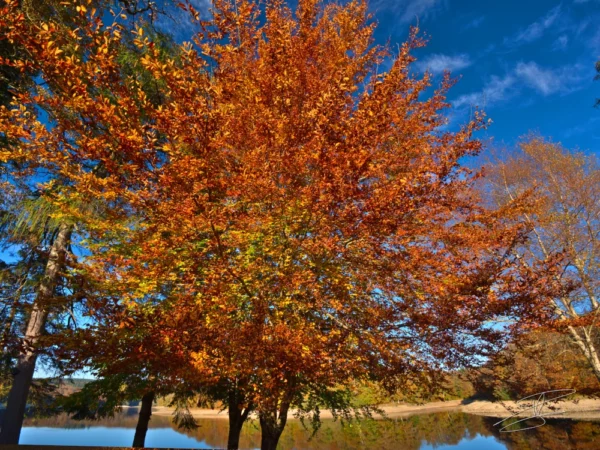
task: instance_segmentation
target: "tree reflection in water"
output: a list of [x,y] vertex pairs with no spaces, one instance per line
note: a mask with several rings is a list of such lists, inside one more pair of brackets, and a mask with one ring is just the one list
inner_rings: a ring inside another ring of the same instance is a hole
[[[500,441],[504,443],[508,449],[528,449],[535,450],[539,449],[550,450],[600,450],[600,421],[577,421],[565,419],[546,419],[546,424],[538,428],[531,430],[503,433],[498,432],[499,427],[492,426],[498,419],[484,418],[486,425]],[[530,423],[526,421],[521,424],[522,428],[539,424],[539,420]]]
[[[424,445],[435,447],[445,445],[457,445],[462,441],[464,445],[478,436],[501,442],[507,449],[590,450],[600,448],[600,422],[560,420],[548,420],[547,424],[534,430],[510,433],[500,433],[499,428],[492,425],[498,420],[453,411],[385,420],[371,420],[342,425],[338,422],[324,419],[322,429],[311,439],[311,432],[303,428],[299,421],[290,421],[281,439],[279,449],[322,449],[326,450],[363,449],[418,450]],[[93,422],[89,421],[74,421],[63,415],[45,419],[26,419],[25,427],[46,427],[72,429],[100,426],[109,428],[114,427],[134,429],[137,422],[136,408],[129,408],[115,418]],[[228,420],[198,420],[199,428],[191,431],[179,430],[177,431],[215,448],[223,448],[227,442]],[[257,420],[244,425],[239,448],[260,448],[260,431]],[[176,428],[171,422],[170,417],[153,415],[149,428]]]

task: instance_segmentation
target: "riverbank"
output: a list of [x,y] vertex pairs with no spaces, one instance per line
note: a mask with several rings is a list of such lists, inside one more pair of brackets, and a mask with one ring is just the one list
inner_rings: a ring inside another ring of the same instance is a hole
[[[423,405],[406,405],[402,404],[396,405],[384,405],[380,406],[387,416],[391,418],[408,416],[416,414],[423,414],[444,411],[453,411],[460,410],[461,404],[461,400],[455,400],[453,401],[428,403]],[[195,408],[190,410],[191,414],[196,418],[201,419],[228,419],[227,411],[214,410],[208,409]],[[164,416],[170,415],[174,412],[173,408],[163,406],[153,407],[153,414]],[[329,410],[321,410],[320,415],[321,419],[330,419],[334,417]],[[294,420],[294,411],[292,410],[289,415],[289,419]]]
[[[513,412],[522,411],[522,416],[529,416],[534,415],[528,411],[523,411],[525,407],[513,401],[500,402],[459,400],[427,403],[422,405],[402,404],[384,405],[380,406],[388,418],[400,418],[418,414],[423,414],[446,411],[462,412],[485,416],[502,418],[512,416]],[[563,401],[551,404],[546,404],[542,409],[540,414],[552,413],[549,417],[577,419],[581,420],[600,419],[600,399],[582,399],[573,401]],[[201,419],[228,419],[227,412],[223,411],[197,408],[191,410],[193,417]],[[162,406],[153,408],[153,414],[167,416],[173,413],[172,408]],[[330,411],[323,410],[320,415],[322,419],[329,419],[333,416]],[[293,410],[289,416],[293,420]]]
[[[600,419],[600,399],[577,399],[545,404],[539,412],[540,415],[551,418],[565,418],[577,420],[589,420]],[[460,406],[460,410],[466,413],[501,418],[509,417],[516,413],[520,417],[530,417],[535,415],[532,408],[533,403],[528,401],[519,403],[512,401],[497,402],[481,401],[474,401]]]

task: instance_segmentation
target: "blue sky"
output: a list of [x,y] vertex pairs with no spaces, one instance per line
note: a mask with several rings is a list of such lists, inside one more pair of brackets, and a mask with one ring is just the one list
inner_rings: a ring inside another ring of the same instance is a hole
[[429,37],[428,47],[417,51],[417,69],[428,69],[437,74],[446,68],[461,79],[448,96],[455,109],[451,118],[453,123],[465,122],[473,105],[481,105],[494,123],[481,135],[492,139],[498,145],[512,145],[528,131],[535,131],[562,143],[569,148],[600,154],[600,109],[593,107],[596,98],[600,96],[600,81],[593,82],[595,74],[594,64],[600,57],[600,0],[512,0],[490,1],[462,0],[372,0],[370,4],[378,24],[376,39],[383,43],[389,38],[392,44],[405,40],[410,25],[418,22],[422,31]]

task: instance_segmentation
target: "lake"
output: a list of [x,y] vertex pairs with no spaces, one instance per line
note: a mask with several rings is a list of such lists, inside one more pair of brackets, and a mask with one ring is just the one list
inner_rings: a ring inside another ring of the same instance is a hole
[[[373,420],[344,425],[325,419],[319,432],[311,438],[311,432],[303,428],[299,421],[289,420],[280,442],[280,449],[315,449],[340,450],[344,449],[437,450],[453,449],[466,450],[542,449],[549,450],[565,450],[572,449],[591,450],[600,448],[600,422],[590,421],[548,420],[547,424],[537,429],[510,433],[499,433],[498,428],[493,426],[495,419],[455,412],[442,412],[433,414],[415,415],[403,419]],[[74,421],[65,416],[41,419],[26,419],[19,444],[118,446],[131,446],[137,419],[137,409],[129,408],[114,418],[100,421]],[[224,448],[227,440],[227,420],[198,420],[199,427],[193,431],[179,430],[171,422],[170,417],[153,415],[146,441],[147,447],[176,447],[190,449]],[[253,449],[260,447],[260,430],[256,420],[246,425],[241,435],[240,448]]]

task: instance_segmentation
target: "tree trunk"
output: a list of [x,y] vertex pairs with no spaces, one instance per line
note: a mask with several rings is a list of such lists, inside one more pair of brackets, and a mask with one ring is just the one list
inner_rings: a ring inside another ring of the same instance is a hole
[[[579,348],[589,363],[596,377],[600,382],[600,358],[593,342],[591,333],[594,328],[589,327],[589,331],[584,327],[581,328],[583,333],[583,339],[579,334],[576,328],[570,325],[567,328],[574,342]],[[580,317],[578,315],[570,305],[567,299],[561,299],[563,305],[570,309],[570,315],[567,315],[560,306],[556,300],[554,303],[554,309],[558,316],[563,320],[567,320]]]
[[9,394],[0,436],[0,444],[18,444],[26,407],[28,394],[31,386],[37,357],[36,344],[42,334],[49,311],[49,303],[53,296],[57,282],[61,272],[64,268],[66,254],[72,231],[72,226],[62,222],[51,247],[43,278],[39,287],[36,299],[33,305],[27,326],[23,342],[23,351],[19,357],[14,373],[13,383]]
[[583,339],[579,334],[575,328],[569,325],[568,329],[575,343],[580,349],[588,361],[596,377],[600,382],[600,358],[598,357],[598,353],[595,347],[590,334],[584,329],[583,332]]
[[143,448],[145,445],[145,440],[148,428],[148,425],[151,418],[152,412],[152,407],[155,395],[154,392],[149,392],[142,397],[141,406],[137,425],[132,446],[135,448]]
[[261,437],[261,450],[276,450],[278,443],[287,421],[287,413],[289,408],[289,404],[285,403],[280,406],[279,417],[277,417],[277,411],[266,413],[260,413]]
[[237,450],[239,447],[239,441],[241,432],[243,425],[252,409],[252,406],[248,406],[244,409],[240,408],[240,404],[239,391],[233,389],[229,394],[228,406],[229,428],[227,450]]

